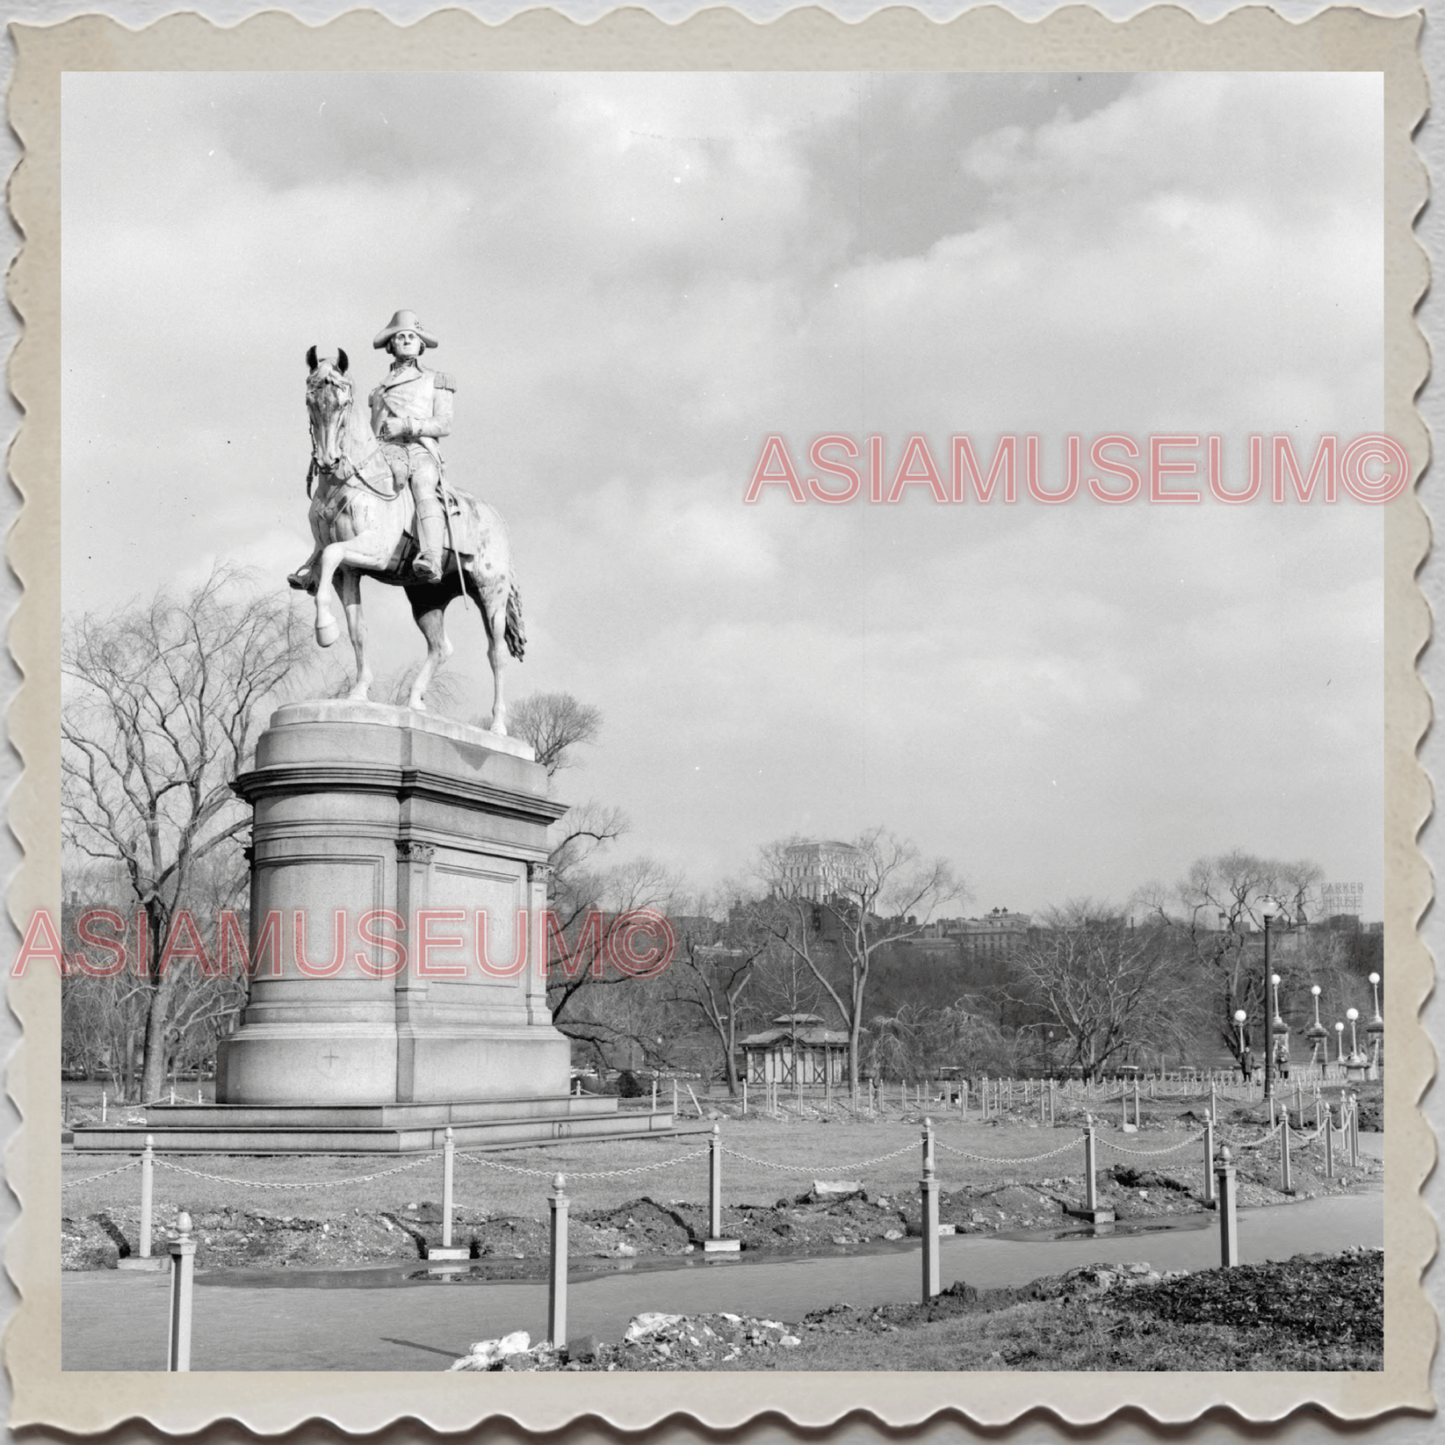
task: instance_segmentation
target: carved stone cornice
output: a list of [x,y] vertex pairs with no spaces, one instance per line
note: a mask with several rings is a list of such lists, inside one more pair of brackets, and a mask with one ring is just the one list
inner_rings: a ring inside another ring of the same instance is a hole
[[398,861],[427,865],[431,864],[435,856],[436,845],[413,839],[397,839],[396,844]]
[[419,768],[397,768],[341,763],[298,763],[259,768],[239,776],[230,786],[241,798],[253,804],[265,797],[330,792],[382,793],[402,801],[417,799],[466,808],[470,807],[499,815],[545,824],[553,822],[568,810],[568,805],[551,798]]

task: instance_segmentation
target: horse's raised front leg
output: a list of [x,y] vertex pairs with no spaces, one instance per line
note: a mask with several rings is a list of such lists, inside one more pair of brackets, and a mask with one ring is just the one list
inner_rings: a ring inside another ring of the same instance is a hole
[[424,696],[437,669],[452,653],[453,648],[445,629],[445,610],[448,598],[436,588],[408,589],[414,617],[427,643],[427,655],[413,681],[408,706],[419,711],[426,711]]
[[356,659],[356,681],[348,696],[348,700],[366,701],[374,678],[366,656],[366,626],[361,606],[360,589],[360,574],[344,567],[337,576],[337,589],[345,612],[348,629]]
[[345,561],[350,542],[338,540],[322,548],[316,571],[316,638],[321,647],[329,647],[339,639],[340,629],[332,610],[335,594],[333,581],[337,568]]

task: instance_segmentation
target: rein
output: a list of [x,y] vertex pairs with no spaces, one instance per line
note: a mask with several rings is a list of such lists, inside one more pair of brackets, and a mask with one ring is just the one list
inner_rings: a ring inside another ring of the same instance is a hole
[[[311,495],[313,477],[327,474],[343,485],[360,485],[383,500],[395,500],[400,494],[400,489],[396,488],[389,464],[384,459],[381,443],[377,441],[370,452],[357,462],[344,453],[337,462],[329,466],[321,462],[317,453],[317,442],[313,439],[311,468],[307,480],[307,495]],[[380,458],[387,477],[392,480],[391,490],[385,490],[371,482],[364,474],[364,469],[372,466]],[[349,382],[344,384],[347,400],[345,404],[347,413],[341,422],[349,437],[354,434],[353,414],[355,409],[355,403]]]

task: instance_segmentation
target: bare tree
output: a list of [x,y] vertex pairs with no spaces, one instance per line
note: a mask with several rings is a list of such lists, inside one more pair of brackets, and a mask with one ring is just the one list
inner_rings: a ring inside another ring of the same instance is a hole
[[847,865],[831,873],[821,888],[816,879],[800,878],[789,860],[798,840],[787,840],[764,849],[759,869],[768,896],[757,905],[760,917],[781,945],[811,971],[840,1015],[849,1034],[849,1082],[853,1089],[859,1082],[860,1045],[870,973],[876,953],[887,942],[919,935],[936,909],[965,892],[944,859],[924,860],[915,846],[878,827],[866,831],[848,845]]
[[62,834],[67,846],[86,860],[117,864],[130,907],[144,911],[145,951],[133,964],[145,1007],[141,1098],[157,1098],[165,1074],[168,1030],[194,960],[167,961],[166,950],[179,909],[188,908],[204,871],[239,867],[239,837],[249,826],[249,813],[231,791],[231,783],[250,758],[273,701],[311,651],[304,624],[287,598],[256,593],[245,573],[221,564],[201,586],[180,597],[165,591],[106,619],[87,615],[66,623],[62,638]]
[[1193,993],[1171,950],[1166,930],[1157,925],[1137,927],[1123,914],[1082,900],[1046,914],[1015,958],[1011,996],[1054,1020],[1067,1041],[1066,1066],[1078,1067],[1089,1079],[1136,1047],[1165,1048],[1180,1046],[1191,1034]]
[[[1213,1000],[1210,1010],[1217,1039],[1239,1058],[1241,1037],[1234,1021],[1235,1011],[1242,1008],[1250,1021],[1263,1020],[1268,1005],[1262,967],[1262,900],[1271,896],[1285,906],[1276,928],[1308,923],[1322,912],[1319,886],[1324,873],[1314,862],[1271,860],[1238,850],[1197,860],[1171,893],[1155,885],[1137,899],[1170,929],[1184,957],[1191,962]],[[1246,1047],[1256,1043],[1246,1032]],[[1257,1046],[1268,1047],[1267,1037]]]
[[544,766],[549,778],[562,769],[575,765],[574,750],[583,745],[595,745],[601,729],[602,715],[599,709],[564,692],[545,692],[527,695],[512,706],[509,713],[509,726],[512,733],[533,744],[537,762]]
[[729,1094],[738,1093],[736,1061],[738,1029],[743,997],[753,979],[756,967],[775,942],[768,930],[760,926],[755,914],[727,909],[724,899],[708,896],[683,902],[676,908],[677,955],[670,975],[669,1001],[702,1018],[721,1051]]

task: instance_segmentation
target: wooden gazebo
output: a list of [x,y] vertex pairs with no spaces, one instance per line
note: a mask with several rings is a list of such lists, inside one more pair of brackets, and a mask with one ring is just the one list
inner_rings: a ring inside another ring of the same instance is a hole
[[775,1027],[744,1037],[739,1044],[744,1056],[743,1073],[749,1083],[777,1083],[784,1086],[839,1084],[847,1078],[848,1034],[824,1027],[821,1016],[810,1014],[784,1014],[772,1020]]

